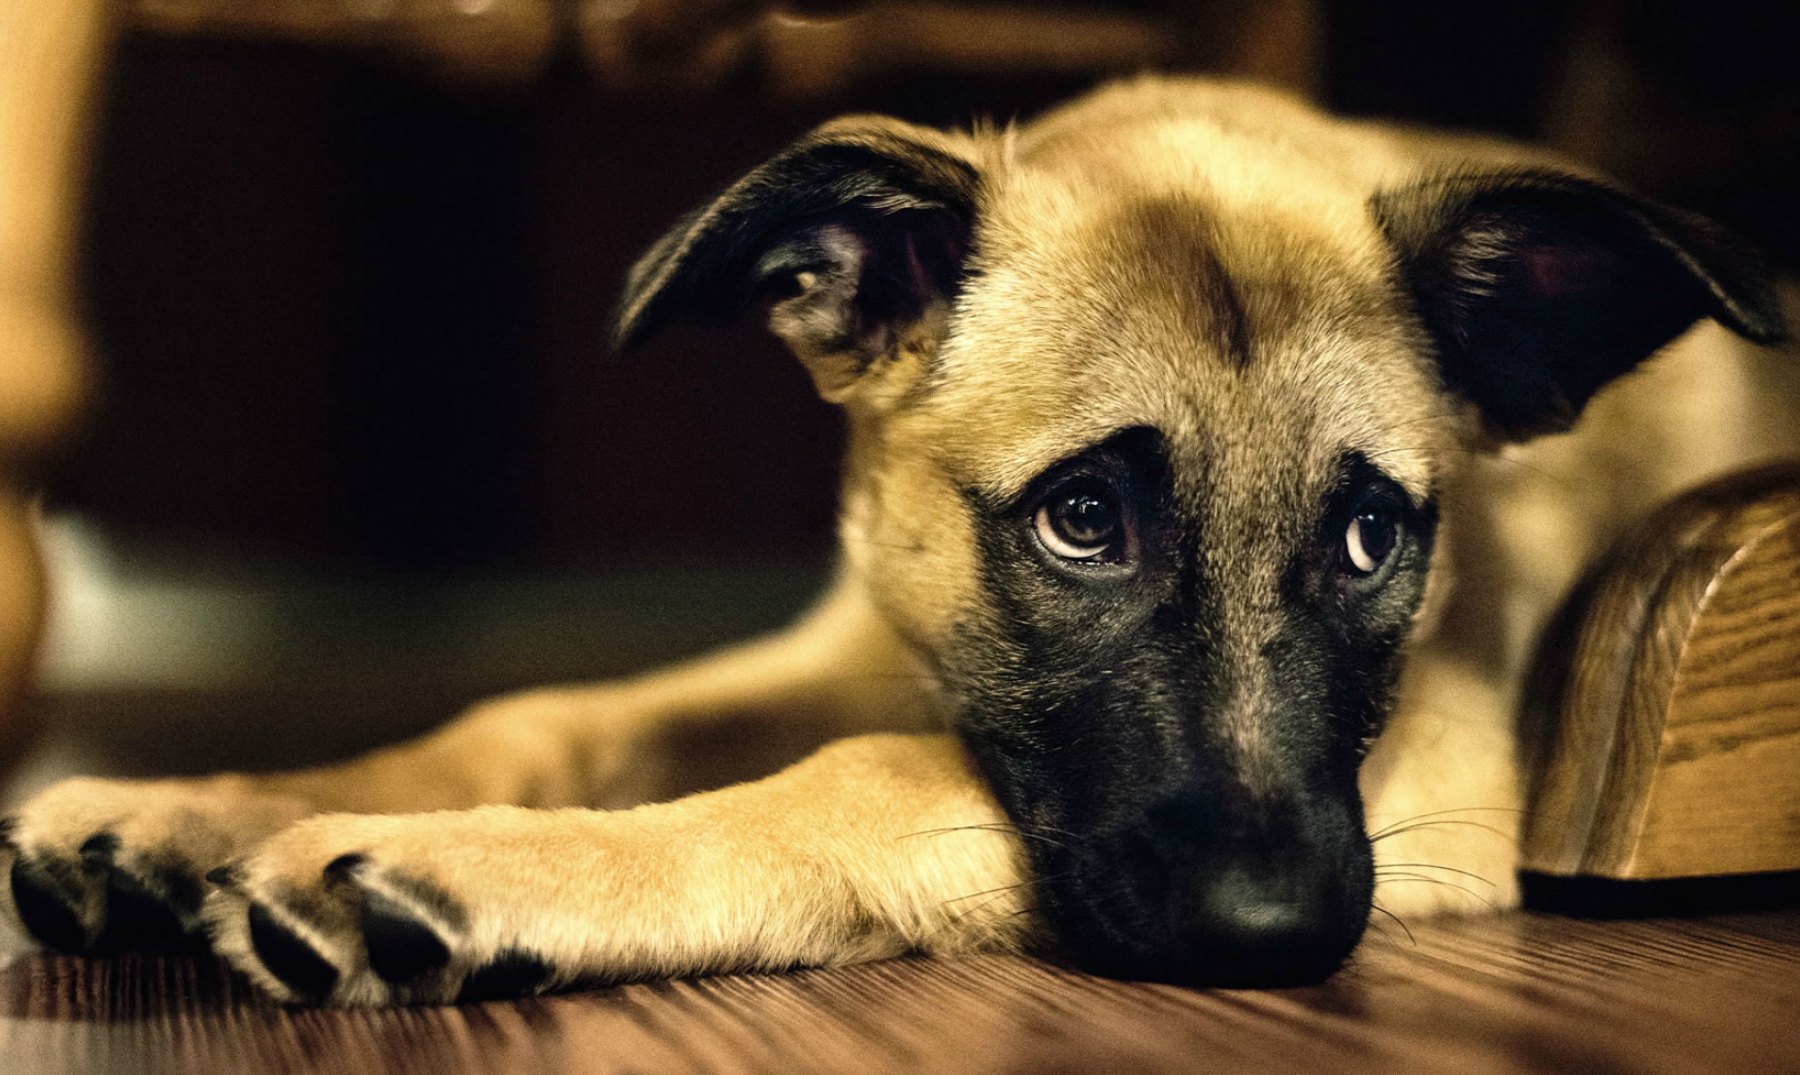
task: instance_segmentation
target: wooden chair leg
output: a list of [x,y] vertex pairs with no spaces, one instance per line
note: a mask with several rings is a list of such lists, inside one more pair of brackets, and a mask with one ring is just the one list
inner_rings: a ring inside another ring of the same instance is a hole
[[1647,880],[1800,870],[1800,466],[1799,462],[1742,472],[1679,497],[1637,527],[1578,591],[1544,641],[1525,710],[1530,780],[1523,855],[1525,869],[1552,876]]
[[73,315],[73,265],[82,176],[94,85],[109,40],[114,5],[107,0],[34,0],[0,4],[0,252],[0,460],[0,771],[16,756],[25,730],[16,720],[18,700],[42,623],[44,590],[33,528],[33,476],[42,454],[68,431],[84,393],[87,367],[83,337]]

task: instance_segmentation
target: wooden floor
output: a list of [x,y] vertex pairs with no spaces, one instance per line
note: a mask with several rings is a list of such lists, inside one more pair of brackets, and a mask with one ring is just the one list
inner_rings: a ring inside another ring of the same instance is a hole
[[1193,1071],[1365,1072],[1800,1073],[1800,911],[1784,910],[1700,918],[1600,922],[1526,913],[1425,925],[1370,940],[1351,967],[1321,987],[1280,991],[1207,991],[1107,982],[1024,959],[902,960],[842,969],[637,985],[516,1002],[378,1012],[286,1009],[263,1001],[209,958],[130,958],[108,961],[27,955],[0,973],[0,1072],[108,1072],[495,1072],[1124,1072]]

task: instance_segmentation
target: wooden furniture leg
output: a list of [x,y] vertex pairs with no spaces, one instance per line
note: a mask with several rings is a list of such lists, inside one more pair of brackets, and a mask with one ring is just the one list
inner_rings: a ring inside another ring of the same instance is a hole
[[18,721],[18,702],[44,615],[44,586],[34,531],[34,476],[45,451],[66,433],[74,418],[86,378],[85,347],[73,310],[73,264],[80,188],[96,73],[109,38],[112,12],[107,0],[31,0],[0,5],[0,314],[0,771],[15,757],[27,731]]
[[1525,869],[1550,876],[1648,880],[1800,870],[1800,466],[1799,462],[1743,472],[1683,495],[1644,521],[1579,590],[1545,640],[1525,712],[1531,778],[1523,851]]

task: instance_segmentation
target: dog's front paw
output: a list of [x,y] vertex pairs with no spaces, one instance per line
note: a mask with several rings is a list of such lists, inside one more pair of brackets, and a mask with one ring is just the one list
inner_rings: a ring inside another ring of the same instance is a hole
[[245,777],[223,776],[194,780],[134,781],[82,778],[62,781],[35,797],[2,823],[5,849],[0,855],[5,894],[0,903],[18,929],[40,944],[65,952],[107,953],[170,948],[196,932],[203,892],[202,875],[254,842],[308,812],[304,802],[257,792]]
[[521,879],[508,870],[488,871],[481,835],[461,832],[471,815],[505,815],[507,807],[467,812],[398,816],[325,815],[306,820],[263,843],[247,859],[212,872],[205,911],[215,950],[275,997],[290,1002],[349,1006],[440,1003],[532,995],[566,983],[543,958],[524,948],[509,931],[530,917],[500,908],[484,896],[496,887],[517,886]]

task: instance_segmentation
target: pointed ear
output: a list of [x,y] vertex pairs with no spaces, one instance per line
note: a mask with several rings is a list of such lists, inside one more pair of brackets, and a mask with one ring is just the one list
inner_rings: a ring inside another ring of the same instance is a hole
[[882,117],[848,117],[820,127],[733,185],[711,204],[688,216],[653,247],[632,270],[615,316],[614,344],[632,347],[674,320],[724,320],[759,300],[769,303],[770,326],[806,365],[822,395],[831,400],[847,399],[871,370],[921,345],[955,294],[975,214],[979,177],[968,143],[951,136]]
[[1785,332],[1771,278],[1755,252],[1711,221],[1598,184],[1558,174],[1534,172],[1449,177],[1375,195],[1371,209],[1395,251],[1404,283],[1436,344],[1446,385],[1477,405],[1494,431],[1514,441],[1570,427],[1592,395],[1706,316],[1756,342],[1775,342]]

